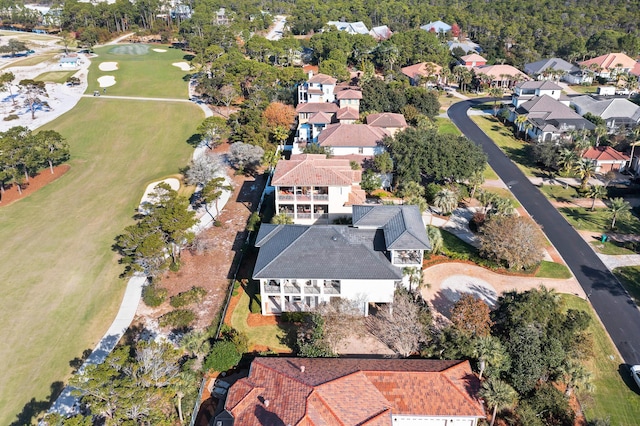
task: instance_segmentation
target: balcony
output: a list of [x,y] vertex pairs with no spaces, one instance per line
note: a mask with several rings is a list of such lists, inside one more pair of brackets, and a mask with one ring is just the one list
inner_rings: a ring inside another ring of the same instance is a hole
[[287,280],[284,285],[284,293],[287,294],[299,294],[301,293],[301,289],[299,284],[294,280],[291,281]]
[[303,290],[305,295],[314,294],[320,294],[321,291],[319,286],[315,283],[315,280],[308,280],[304,282]]
[[420,265],[422,262],[422,250],[398,250],[393,252],[393,264],[400,265]]
[[323,286],[323,293],[326,294],[340,294],[340,281],[338,280],[325,280]]
[[265,293],[278,294],[280,294],[281,291],[281,287],[279,282],[272,280],[271,280],[266,284],[264,285],[264,289]]

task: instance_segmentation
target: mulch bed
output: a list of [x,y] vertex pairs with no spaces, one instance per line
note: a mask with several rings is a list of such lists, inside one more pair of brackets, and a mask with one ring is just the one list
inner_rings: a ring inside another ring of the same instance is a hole
[[524,277],[535,277],[540,267],[539,266],[534,270],[529,273],[520,272],[516,272],[510,271],[506,269],[493,269],[483,265],[474,262],[470,260],[457,259],[453,259],[442,255],[432,255],[429,259],[425,259],[422,266],[423,270],[430,267],[443,263],[462,263],[481,267],[489,271],[502,275]]
[[53,167],[53,174],[51,173],[49,168],[44,169],[35,176],[29,178],[29,183],[25,182],[22,186],[22,193],[20,193],[15,185],[6,185],[4,193],[0,193],[0,207],[6,206],[26,197],[62,176],[70,169],[70,165],[65,164]]

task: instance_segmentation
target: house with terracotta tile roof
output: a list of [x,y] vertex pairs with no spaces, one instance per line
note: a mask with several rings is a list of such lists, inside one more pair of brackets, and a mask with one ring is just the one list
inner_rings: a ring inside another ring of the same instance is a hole
[[521,81],[527,81],[531,78],[516,68],[510,65],[487,65],[483,66],[477,66],[472,68],[472,69],[476,75],[483,74],[489,77],[491,86],[506,88],[510,88]]
[[352,210],[352,225],[284,225],[262,224],[256,238],[255,246],[259,249],[252,278],[260,281],[261,307],[262,315],[277,315],[285,312],[308,311],[323,303],[330,303],[334,298],[351,300],[361,311],[363,315],[368,315],[370,305],[392,303],[395,290],[398,285],[409,286],[409,279],[403,269],[407,267],[419,267],[422,263],[424,252],[432,248],[418,207],[414,205],[353,205]]
[[355,88],[350,86],[338,86],[339,90],[336,90],[335,96],[338,103],[339,108],[345,108],[347,107],[354,108],[359,112],[359,105],[362,98],[362,92],[359,88]]
[[594,164],[596,169],[596,173],[606,173],[613,170],[621,170],[625,168],[630,159],[630,157],[620,152],[609,146],[598,146],[589,148],[582,156],[582,158],[590,159]]
[[[326,126],[336,121],[336,114],[339,109],[338,105],[333,102],[314,102],[310,103],[301,103],[297,105],[296,110],[298,122],[298,126],[296,132],[295,142],[316,142],[319,135]],[[294,150],[295,152],[295,143]]]
[[635,68],[636,61],[623,53],[611,53],[599,56],[585,61],[579,62],[580,67],[592,70],[599,77],[607,79],[614,78],[617,74],[629,72]]
[[406,120],[403,114],[395,113],[390,113],[377,113],[369,114],[366,118],[366,124],[373,127],[378,127],[388,132],[392,136],[399,131],[404,129],[408,127]]
[[214,421],[216,426],[303,425],[307,426],[330,425],[394,426],[417,425],[442,426],[476,426],[479,420],[487,417],[478,395],[481,383],[472,371],[468,361],[408,359],[306,358],[258,357],[253,360],[248,376],[239,380],[230,387],[222,413]]
[[442,67],[432,62],[423,62],[416,64],[401,68],[401,72],[409,78],[411,85],[416,86],[422,83],[428,85],[429,81],[433,85],[440,84],[443,82],[442,75]]
[[474,67],[486,65],[487,60],[479,54],[475,53],[471,53],[471,54],[460,57],[461,66],[462,65],[470,69]]
[[390,132],[380,127],[376,127],[365,124],[348,124],[339,123],[328,125],[318,137],[318,144],[322,147],[330,148],[333,156],[350,155],[354,154],[361,155],[370,156],[384,152],[386,148],[381,144],[384,137],[392,135]]
[[322,154],[292,155],[290,159],[279,161],[275,168],[271,183],[275,188],[275,210],[277,214],[285,214],[297,224],[331,223],[335,218],[352,215],[352,204],[360,204],[366,202],[366,193],[359,187],[362,170],[353,170],[348,159],[334,158],[327,158]]
[[298,86],[298,104],[302,103],[335,102],[335,97],[334,92],[337,80],[329,75],[323,74],[319,74],[313,75],[310,71],[308,80]]

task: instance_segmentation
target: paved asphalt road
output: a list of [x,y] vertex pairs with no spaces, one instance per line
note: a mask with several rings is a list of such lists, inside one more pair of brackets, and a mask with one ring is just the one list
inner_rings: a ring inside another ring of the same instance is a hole
[[613,275],[600,260],[591,248],[568,223],[563,217],[517,167],[467,115],[467,110],[475,104],[491,101],[492,97],[460,102],[452,105],[448,110],[449,117],[467,137],[482,147],[487,154],[490,165],[511,190],[521,204],[542,228],[546,235],[562,256],[580,283],[626,363],[631,364],[640,364],[640,311]]

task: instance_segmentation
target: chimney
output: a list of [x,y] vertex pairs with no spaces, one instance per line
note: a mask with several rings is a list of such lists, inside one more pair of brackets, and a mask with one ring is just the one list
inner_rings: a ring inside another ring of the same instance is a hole
[[265,399],[264,402],[265,407],[269,407],[270,403],[271,402],[267,399]]
[[305,372],[305,367],[306,366],[302,365],[300,367],[300,372],[303,373]]

